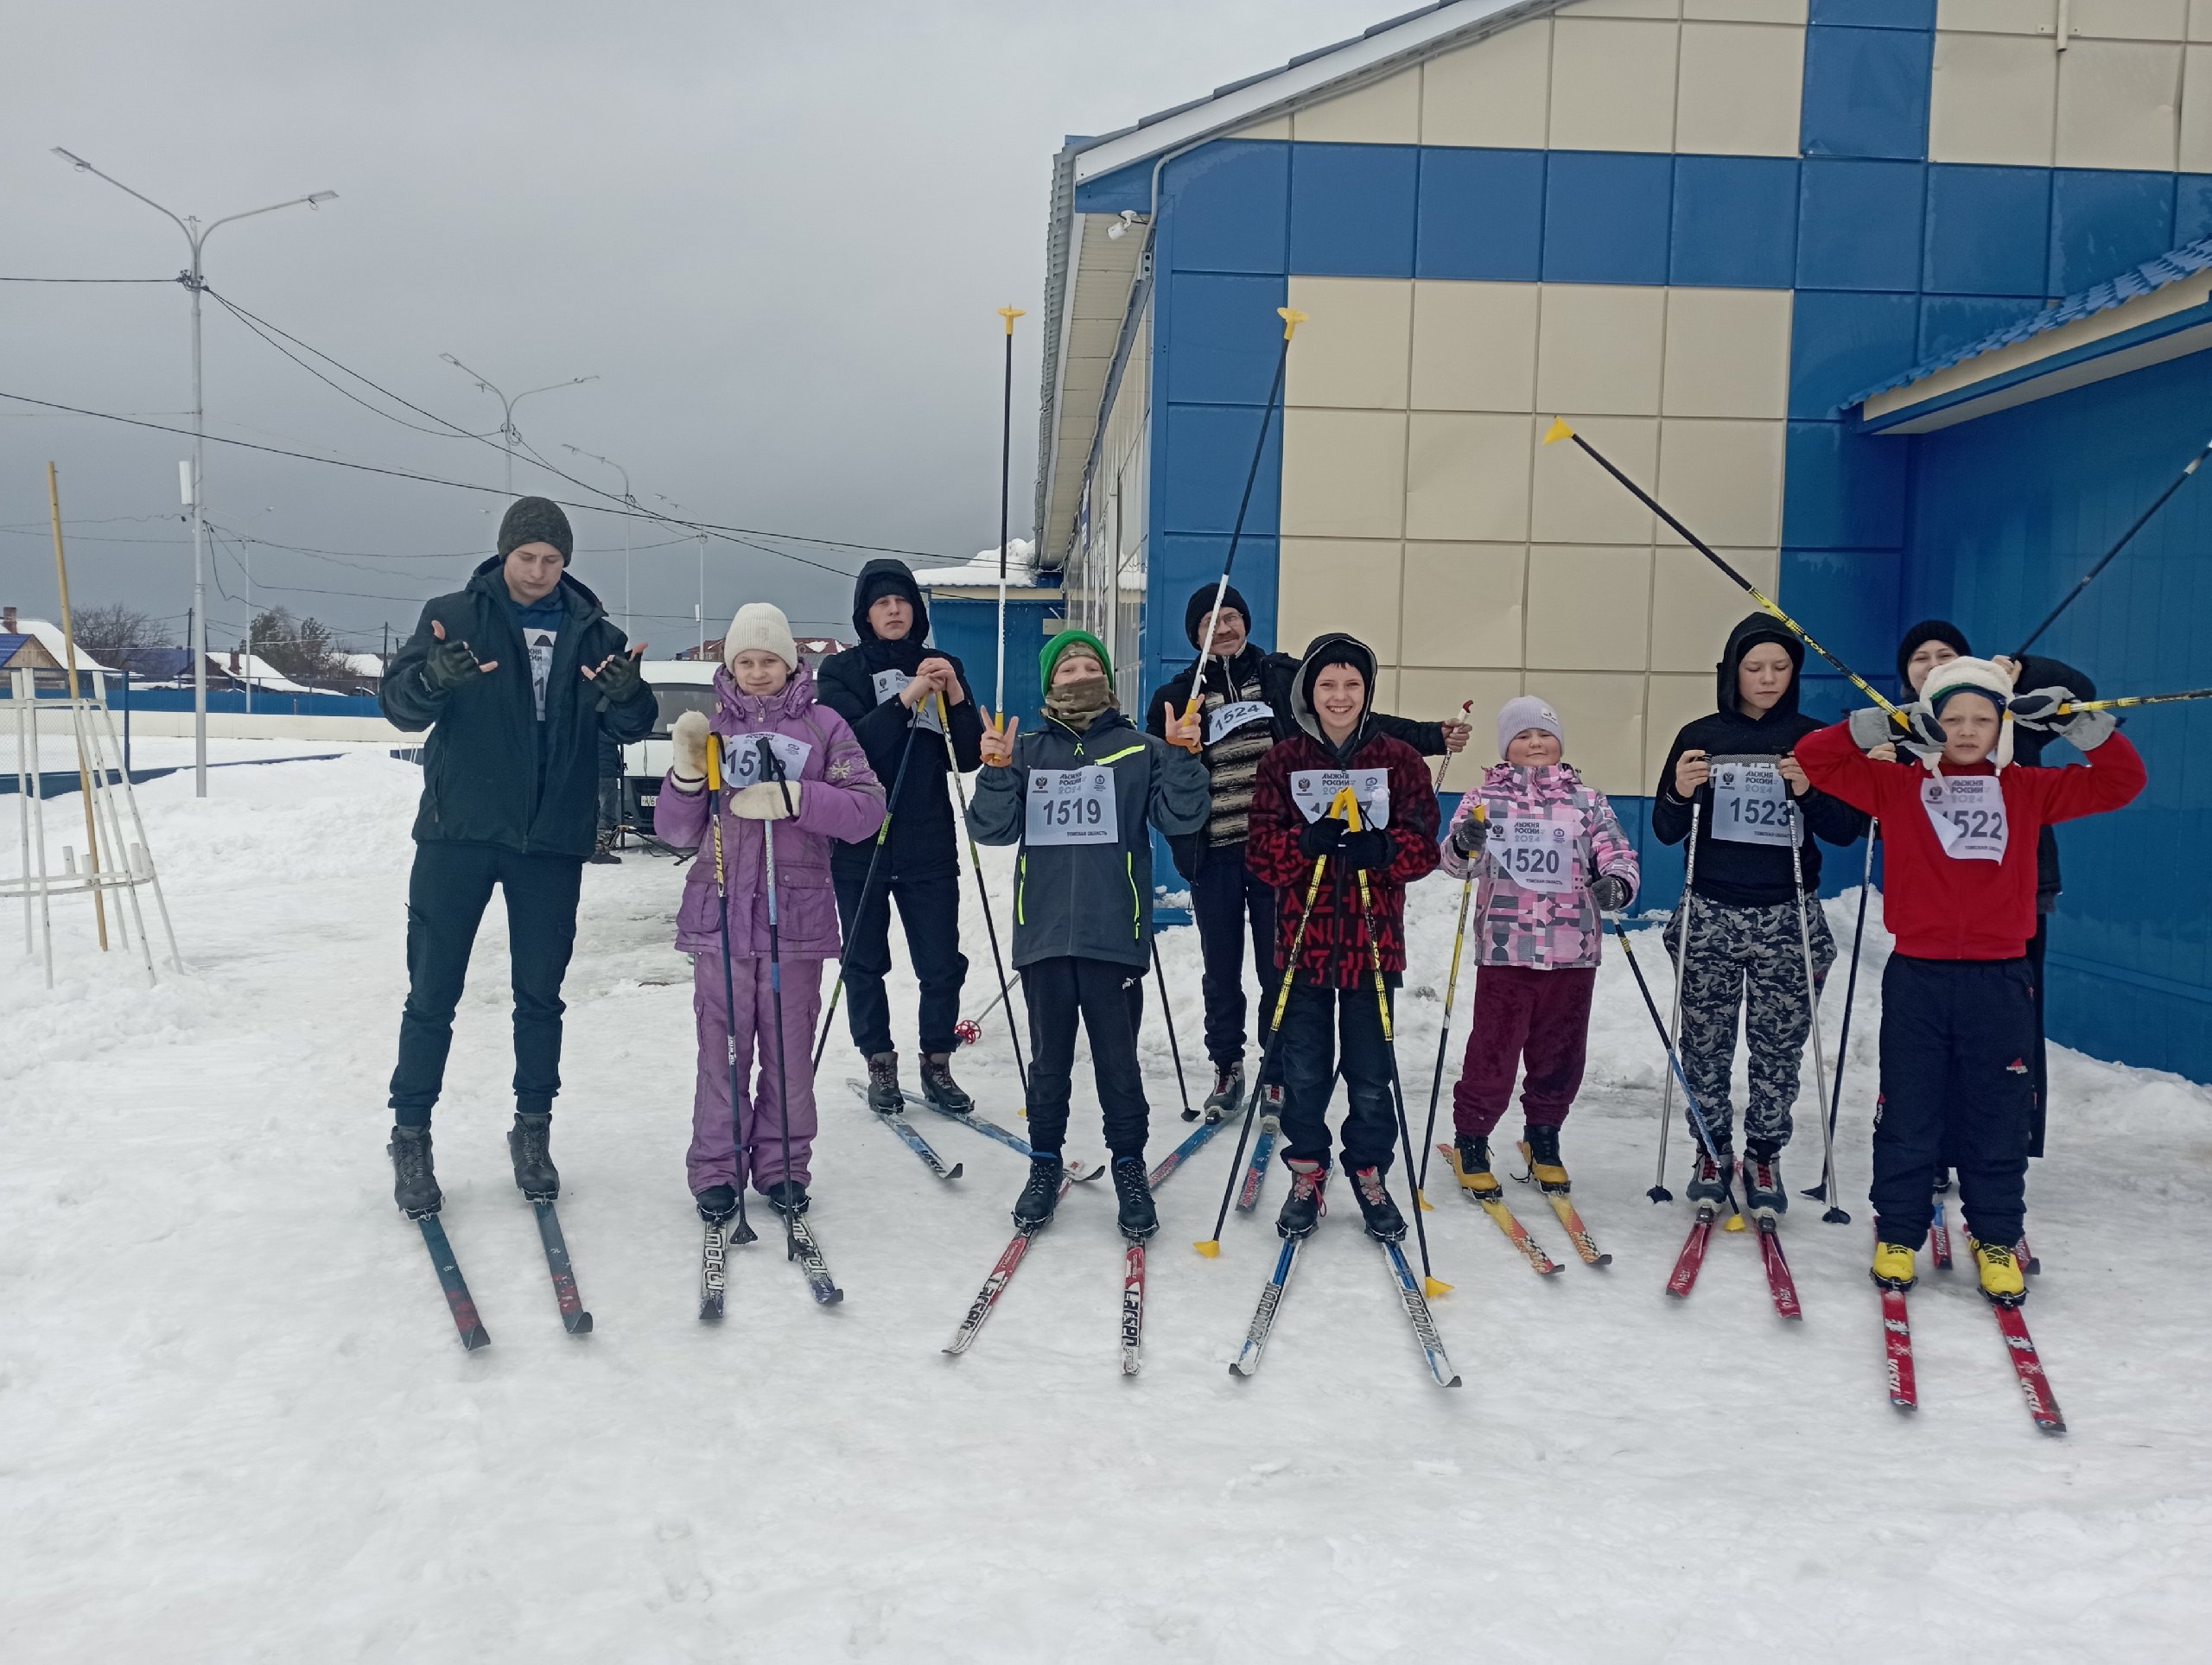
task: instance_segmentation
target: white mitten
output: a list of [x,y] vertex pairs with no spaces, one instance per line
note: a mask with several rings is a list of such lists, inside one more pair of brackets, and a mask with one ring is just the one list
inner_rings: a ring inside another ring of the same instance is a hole
[[679,785],[694,791],[705,779],[706,771],[706,749],[709,734],[709,724],[705,714],[695,710],[681,713],[674,725],[671,735],[673,755],[673,772]]
[[[804,783],[795,782],[781,785],[768,781],[747,786],[731,793],[728,801],[729,812],[738,819],[778,821],[798,812]],[[785,808],[785,794],[788,793],[789,809]]]

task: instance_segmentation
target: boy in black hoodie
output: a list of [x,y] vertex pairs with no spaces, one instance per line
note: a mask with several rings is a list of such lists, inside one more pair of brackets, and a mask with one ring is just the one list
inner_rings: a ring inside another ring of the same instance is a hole
[[[1719,1155],[1719,1164],[1694,1141],[1696,1170],[1687,1191],[1691,1201],[1722,1204],[1732,1143],[1732,1074],[1739,1007],[1751,1058],[1743,1171],[1747,1209],[1770,1217],[1788,1206],[1776,1158],[1790,1138],[1802,1053],[1820,983],[1837,952],[1816,897],[1821,860],[1815,839],[1847,846],[1866,830],[1864,816],[1811,786],[1791,753],[1797,741],[1822,726],[1797,709],[1804,645],[1771,615],[1751,614],[1734,628],[1716,668],[1716,713],[1689,722],[1677,734],[1660,774],[1651,813],[1652,830],[1663,843],[1681,843],[1696,828],[1690,883],[1665,939],[1682,962],[1680,1053],[1684,1074]],[[1814,984],[1808,989],[1802,931],[1810,937]]]

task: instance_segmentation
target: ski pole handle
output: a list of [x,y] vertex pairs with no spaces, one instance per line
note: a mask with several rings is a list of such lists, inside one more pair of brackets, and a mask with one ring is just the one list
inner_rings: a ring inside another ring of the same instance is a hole
[[720,766],[720,736],[709,734],[704,753],[704,759],[709,793],[719,793],[721,788],[721,774]]

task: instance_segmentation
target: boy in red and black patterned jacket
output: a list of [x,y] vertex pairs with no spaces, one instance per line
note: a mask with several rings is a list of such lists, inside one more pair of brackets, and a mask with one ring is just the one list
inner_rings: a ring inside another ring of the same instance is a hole
[[[1285,1237],[1304,1237],[1319,1223],[1331,1148],[1325,1113],[1332,1091],[1337,1035],[1349,1103],[1342,1130],[1342,1152],[1370,1234],[1382,1242],[1402,1239],[1407,1227],[1384,1183],[1397,1140],[1389,1043],[1384,1035],[1358,879],[1364,874],[1384,979],[1394,988],[1405,967],[1404,887],[1438,867],[1438,810],[1427,766],[1412,747],[1374,730],[1369,721],[1377,667],[1373,651],[1347,634],[1326,633],[1313,643],[1294,680],[1290,708],[1301,732],[1275,744],[1261,760],[1250,807],[1246,856],[1252,871],[1278,889],[1275,977],[1280,977],[1294,939],[1301,944],[1278,1045],[1284,1086],[1285,1160],[1294,1183],[1277,1223]],[[1329,812],[1332,799],[1349,785],[1359,805],[1360,830]],[[1317,860],[1327,864],[1309,915],[1304,909]]]

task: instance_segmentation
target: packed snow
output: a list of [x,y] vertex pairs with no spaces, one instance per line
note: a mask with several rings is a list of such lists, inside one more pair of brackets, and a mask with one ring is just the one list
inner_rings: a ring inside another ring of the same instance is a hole
[[[696,1319],[697,1227],[682,1173],[694,1065],[687,967],[670,945],[680,880],[664,858],[587,869],[556,1130],[563,1221],[595,1333],[563,1334],[528,1210],[510,1184],[505,925],[488,911],[436,1125],[445,1221],[494,1344],[462,1352],[417,1234],[391,1207],[384,1101],[404,988],[404,900],[418,771],[373,748],[268,747],[342,757],[221,770],[205,803],[181,773],[139,788],[188,969],[148,988],[134,954],[97,952],[85,902],[57,904],[57,987],[11,941],[0,954],[0,1635],[10,1660],[1503,1659],[2201,1659],[2212,1511],[2212,1296],[2201,1275],[2212,1187],[2212,1095],[2177,1078],[2056,1053],[2050,1155],[2031,1175],[2030,1232],[2046,1268],[2026,1309],[2071,1433],[2038,1435],[1969,1272],[1924,1275],[1913,1303],[1922,1411],[1907,1420],[1886,1402],[1865,1194],[1883,935],[1872,910],[1837,1145],[1850,1228],[1797,1201],[1784,1226],[1806,1319],[1777,1319],[1749,1236],[1719,1236],[1689,1302],[1662,1294],[1688,1214],[1649,1203],[1663,1058],[1615,946],[1601,975],[1587,1087],[1565,1134],[1581,1213],[1614,1264],[1585,1268],[1536,1197],[1509,1185],[1519,1217],[1566,1269],[1539,1281],[1483,1215],[1433,1175],[1436,1318],[1465,1386],[1431,1384],[1378,1253],[1341,1206],[1306,1250],[1257,1378],[1227,1374],[1273,1255],[1282,1175],[1202,1260],[1235,1134],[1219,1138],[1162,1189],[1141,1377],[1117,1373],[1120,1244],[1103,1185],[1072,1193],[965,1358],[939,1353],[1007,1236],[1020,1159],[937,1117],[921,1130],[967,1177],[941,1185],[842,1086],[861,1068],[841,1028],[825,1062],[813,1222],[848,1300],[819,1309],[771,1233],[734,1255],[727,1322]],[[1399,1054],[1414,1115],[1427,1112],[1458,885],[1440,876],[1418,887]],[[1191,1091],[1202,1092],[1195,936],[1173,929],[1162,944]],[[957,1062],[988,1114],[1020,1125],[1002,1015]],[[1185,1131],[1155,989],[1142,1035],[1160,1156]],[[969,1012],[992,995],[989,949],[969,891]],[[1790,1184],[1818,1178],[1809,1058]],[[1075,1149],[1097,1154],[1094,1099],[1079,1062]],[[1637,942],[1662,1005],[1671,980],[1655,933]],[[16,869],[16,813],[0,814],[0,873]],[[1840,965],[1824,1012],[1832,1046],[1844,994]],[[1668,1180],[1679,1193],[1688,1150],[1675,1129]],[[1847,945],[1855,894],[1828,906]],[[1006,860],[988,854],[1003,929]],[[893,1005],[911,1046],[912,983]]]

